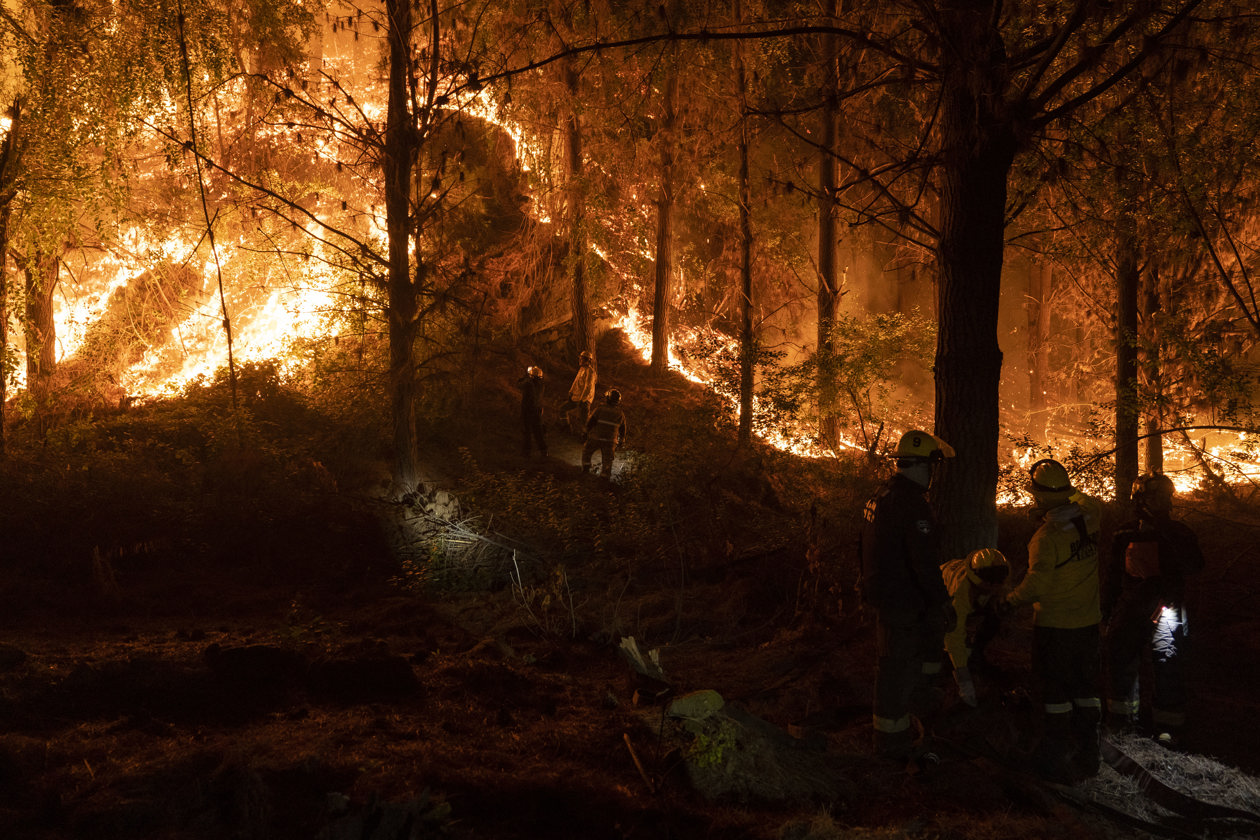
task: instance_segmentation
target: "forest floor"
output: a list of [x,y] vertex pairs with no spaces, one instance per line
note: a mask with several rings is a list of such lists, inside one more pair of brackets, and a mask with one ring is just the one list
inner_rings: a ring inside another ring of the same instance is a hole
[[[1041,783],[1018,762],[1036,716],[1027,695],[1029,618],[1020,615],[992,650],[1000,672],[985,682],[980,709],[961,707],[949,692],[932,734],[939,764],[894,765],[869,755],[873,627],[844,576],[818,572],[806,557],[807,534],[818,535],[824,561],[849,565],[856,508],[873,483],[817,498],[814,517],[799,501],[814,474],[776,476],[773,463],[740,464],[670,434],[680,412],[699,411],[692,386],[676,376],[662,384],[613,333],[601,344],[601,385],[621,388],[632,432],[622,471],[610,485],[579,471],[579,441],[552,425],[549,458],[521,457],[511,375],[485,384],[475,412],[434,435],[431,469],[462,501],[450,523],[501,545],[527,545],[527,528],[506,537],[485,522],[477,500],[512,498],[503,481],[537,494],[535,519],[548,519],[547,500],[575,496],[608,515],[601,540],[635,540],[635,529],[674,535],[634,554],[559,552],[562,561],[523,571],[530,552],[474,554],[478,585],[414,585],[427,571],[400,564],[398,548],[418,515],[347,490],[330,490],[331,503],[356,513],[301,521],[310,538],[297,543],[258,537],[245,562],[211,562],[195,544],[109,540],[62,579],[36,579],[37,558],[6,566],[0,585],[0,839],[269,838],[791,838],[1087,838],[1260,836],[1260,729],[1254,720],[1260,686],[1260,625],[1255,608],[1260,556],[1254,512],[1187,506],[1210,558],[1191,600],[1195,623],[1193,724],[1178,752],[1136,736],[1116,743],[1134,762],[1069,787]],[[650,463],[699,458],[722,480],[695,493],[722,510],[717,533],[684,534],[696,512],[651,507],[652,492],[639,492]],[[721,696],[720,727],[670,716],[671,703],[706,690]],[[1023,511],[1002,513],[1002,547],[1015,563],[1032,527]],[[659,673],[642,675],[620,650],[626,637],[658,655]],[[560,367],[550,387],[557,403],[573,370]]]

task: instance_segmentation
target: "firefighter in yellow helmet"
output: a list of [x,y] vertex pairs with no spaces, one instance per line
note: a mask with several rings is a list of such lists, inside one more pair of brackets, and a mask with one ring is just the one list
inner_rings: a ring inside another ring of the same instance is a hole
[[942,569],[942,575],[957,617],[957,624],[953,630],[945,634],[944,647],[951,660],[960,699],[969,706],[975,707],[978,703],[974,677],[975,672],[983,669],[985,647],[999,633],[1000,621],[997,606],[1004,594],[1004,588],[1009,572],[1009,565],[1004,555],[995,548],[983,548],[971,552],[968,556],[950,561]]
[[1099,537],[1101,525],[1101,502],[1074,489],[1064,466],[1053,459],[1044,459],[1031,466],[1029,488],[1042,523],[1029,542],[1029,569],[1020,584],[1004,598],[1010,608],[1034,604],[1033,675],[1043,706],[1043,736],[1033,757],[1035,769],[1053,781],[1067,782],[1096,774],[1099,765],[1100,681],[1100,642]]
[[914,754],[914,734],[911,717],[913,701],[939,671],[943,633],[953,629],[956,619],[941,574],[941,551],[937,526],[926,497],[936,465],[955,453],[945,442],[924,431],[912,430],[901,437],[894,454],[897,471],[863,507],[861,597],[875,610],[877,625],[877,660],[873,698],[874,746],[880,756],[902,761]]
[[1172,517],[1175,488],[1170,478],[1161,474],[1139,476],[1131,489],[1136,518],[1118,528],[1113,540],[1110,564],[1104,580],[1104,611],[1108,613],[1107,654],[1109,680],[1108,729],[1124,732],[1137,726],[1140,700],[1139,678],[1144,652],[1150,651],[1152,684],[1152,721],[1158,741],[1175,746],[1186,721],[1185,655],[1188,639],[1185,591],[1187,576],[1197,573],[1205,563],[1196,533],[1188,526]]

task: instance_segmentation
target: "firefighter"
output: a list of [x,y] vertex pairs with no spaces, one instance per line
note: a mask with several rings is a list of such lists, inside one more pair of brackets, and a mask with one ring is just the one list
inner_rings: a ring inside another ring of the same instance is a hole
[[1042,459],[1031,466],[1029,486],[1041,524],[1029,542],[1029,570],[1019,585],[1004,598],[1009,609],[1034,604],[1033,675],[1043,706],[1043,734],[1033,758],[1037,770],[1053,781],[1066,782],[1096,774],[1099,766],[1100,682],[1100,645],[1099,536],[1101,525],[1101,502],[1074,489],[1064,466],[1053,459]]
[[627,430],[625,415],[620,405],[622,395],[614,388],[606,392],[604,404],[596,408],[587,419],[582,454],[582,468],[584,473],[591,470],[592,455],[598,448],[601,453],[601,475],[606,479],[611,479],[614,453],[625,441]]
[[1139,672],[1144,651],[1150,649],[1153,681],[1152,714],[1157,739],[1174,746],[1186,721],[1185,649],[1189,638],[1185,602],[1186,577],[1201,570],[1205,562],[1196,534],[1186,524],[1171,518],[1175,489],[1171,479],[1158,473],[1138,477],[1131,491],[1137,518],[1121,526],[1114,536],[1104,602],[1108,616],[1107,657],[1109,676],[1108,729],[1119,732],[1132,730],[1137,724],[1139,709]]
[[541,456],[547,457],[547,446],[544,435],[542,415],[545,384],[543,371],[538,366],[530,366],[517,383],[521,393],[522,452],[525,457],[529,457],[532,450],[532,444],[536,444]]
[[974,708],[978,703],[973,674],[986,668],[985,649],[1001,628],[997,605],[1004,594],[1003,589],[1009,573],[1009,564],[1001,552],[992,547],[972,551],[967,557],[952,560],[942,568],[942,575],[957,617],[956,627],[945,635],[944,647],[951,660],[960,700]]
[[901,437],[894,454],[897,471],[866,504],[863,512],[861,589],[863,600],[875,610],[877,658],[873,702],[873,737],[877,755],[901,761],[914,755],[914,734],[911,717],[913,701],[939,674],[943,634],[955,628],[956,618],[941,573],[940,543],[937,525],[926,497],[937,464],[954,454],[950,446],[929,433],[913,429]]
[[[568,393],[568,399],[560,408],[560,415],[568,424],[569,430],[576,436],[580,436],[589,416],[595,393],[597,377],[592,353],[583,350],[579,355],[579,367]],[[574,411],[578,414],[578,421],[574,423],[573,416]]]

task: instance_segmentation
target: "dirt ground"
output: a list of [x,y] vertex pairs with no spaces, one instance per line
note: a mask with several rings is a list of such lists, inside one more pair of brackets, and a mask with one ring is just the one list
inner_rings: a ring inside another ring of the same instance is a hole
[[[95,566],[107,573],[79,593],[22,600],[6,597],[0,623],[0,839],[21,840],[84,838],[643,838],[1108,838],[1158,836],[1260,837],[1260,829],[1241,821],[1135,810],[1147,793],[1108,767],[1098,779],[1064,791],[1040,784],[1003,759],[1027,734],[1027,616],[996,644],[993,659],[1003,670],[986,684],[980,710],[966,710],[951,700],[936,729],[940,765],[895,766],[872,758],[868,749],[873,647],[871,622],[848,593],[829,621],[799,620],[765,593],[784,563],[776,553],[747,550],[689,567],[685,586],[602,588],[574,568],[568,593],[537,582],[527,594],[508,585],[434,595],[399,586],[386,541],[365,538],[337,564],[278,554],[260,565],[196,569],[144,551]],[[1198,797],[1224,802],[1226,788],[1242,790],[1232,806],[1260,809],[1251,785],[1260,769],[1260,728],[1253,725],[1260,681],[1260,619],[1256,618],[1257,526],[1241,512],[1187,508],[1210,559],[1192,594],[1195,699],[1183,753],[1219,762],[1221,778],[1196,790]],[[753,767],[750,778],[807,766],[825,768],[835,787],[770,800],[743,789],[710,799],[696,789],[697,746],[665,712],[674,699],[703,689],[783,735],[775,768]],[[553,427],[549,460],[520,458],[510,395],[466,431],[479,460],[581,483],[578,442]],[[626,390],[633,424],[677,396],[652,382],[632,353],[607,346],[600,377]],[[638,674],[617,647],[626,634],[657,651],[664,681]],[[1003,548],[1015,557],[1030,528],[1021,513],[1003,515]],[[461,468],[454,453],[431,469],[447,476]],[[574,599],[569,610],[544,603],[547,594]],[[1177,765],[1182,754],[1170,752],[1147,763]],[[578,614],[591,617],[567,633],[563,621]],[[633,427],[626,463],[638,455]]]

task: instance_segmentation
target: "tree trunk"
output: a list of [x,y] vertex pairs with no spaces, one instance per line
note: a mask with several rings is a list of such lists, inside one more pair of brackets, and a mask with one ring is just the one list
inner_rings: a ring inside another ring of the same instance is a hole
[[1141,364],[1152,399],[1145,418],[1145,428],[1146,472],[1163,472],[1164,467],[1162,432],[1164,423],[1163,408],[1163,385],[1161,371],[1160,333],[1155,319],[1162,308],[1159,293],[1159,275],[1157,270],[1153,269],[1146,273],[1143,288],[1140,323],[1147,353]]
[[[739,192],[741,301],[740,360],[740,410],[737,434],[737,445],[746,446],[751,442],[756,349],[753,325],[753,292],[751,254],[752,239],[750,213],[749,147],[745,68],[742,42],[736,42],[736,63],[737,89],[740,107],[739,145]],[[740,0],[735,0],[735,16],[737,23],[742,20]]]
[[[839,296],[836,253],[836,202],[837,176],[835,151],[838,116],[838,37],[826,34],[822,39],[824,65],[823,84],[824,102],[821,114],[822,123],[819,156],[818,280],[817,301],[817,342],[819,413],[819,437],[825,446],[836,447],[839,435],[839,419],[835,409],[836,398],[831,370],[831,361],[834,354],[832,335],[836,318]],[[823,14],[834,20],[837,5],[836,0],[826,0]]]
[[39,250],[25,268],[26,284],[26,310],[27,388],[40,405],[47,399],[49,383],[56,367],[56,339],[53,306],[53,296],[59,277],[60,261],[58,257]]
[[1015,140],[1009,116],[1000,110],[1008,84],[1003,72],[1003,48],[990,1],[964,0],[941,10],[943,32],[958,56],[942,79],[941,135],[943,163],[937,299],[938,335],[935,362],[935,431],[956,449],[957,456],[944,464],[932,500],[943,527],[947,557],[964,556],[968,550],[997,544],[996,491],[998,472],[999,386],[1002,356],[997,340],[1008,175],[1014,159]]
[[678,78],[676,68],[670,67],[666,71],[669,75],[665,87],[665,96],[660,135],[660,190],[658,200],[658,223],[656,248],[652,340],[650,368],[654,374],[663,374],[669,367],[669,330],[672,295],[673,229],[674,192],[673,173]]
[[1127,503],[1130,489],[1138,474],[1139,467],[1138,452],[1139,448],[1138,433],[1140,414],[1137,389],[1138,365],[1138,317],[1139,260],[1135,218],[1132,213],[1132,185],[1122,173],[1120,217],[1118,221],[1116,247],[1117,317],[1115,339],[1116,366],[1115,395],[1116,454],[1114,479],[1116,500]]
[[410,194],[418,144],[413,113],[408,96],[410,76],[409,45],[413,25],[410,0],[386,0],[389,46],[388,99],[383,161],[388,249],[388,318],[390,355],[389,380],[394,437],[394,479],[397,491],[404,494],[415,489],[419,476],[415,410],[417,391],[414,345],[418,322],[417,289],[411,276],[409,243],[411,232]]
[[1049,302],[1053,286],[1053,269],[1048,261],[1036,260],[1030,268],[1028,292],[1025,305],[1027,317],[1027,359],[1029,378],[1028,434],[1037,441],[1045,444],[1049,435],[1049,408],[1046,394],[1050,370],[1050,309]]
[[[0,193],[0,460],[4,459],[6,435],[5,424],[7,395],[8,345],[8,302],[7,257],[9,223],[11,218],[11,202]],[[3,155],[0,155],[0,164],[3,164]]]
[[575,355],[585,351],[594,352],[594,341],[584,268],[587,246],[584,224],[585,205],[583,192],[582,129],[576,106],[579,94],[579,76],[571,59],[563,67],[564,80],[569,93],[570,103],[564,126],[570,243],[569,249],[572,277],[571,299],[573,315],[570,341]]

